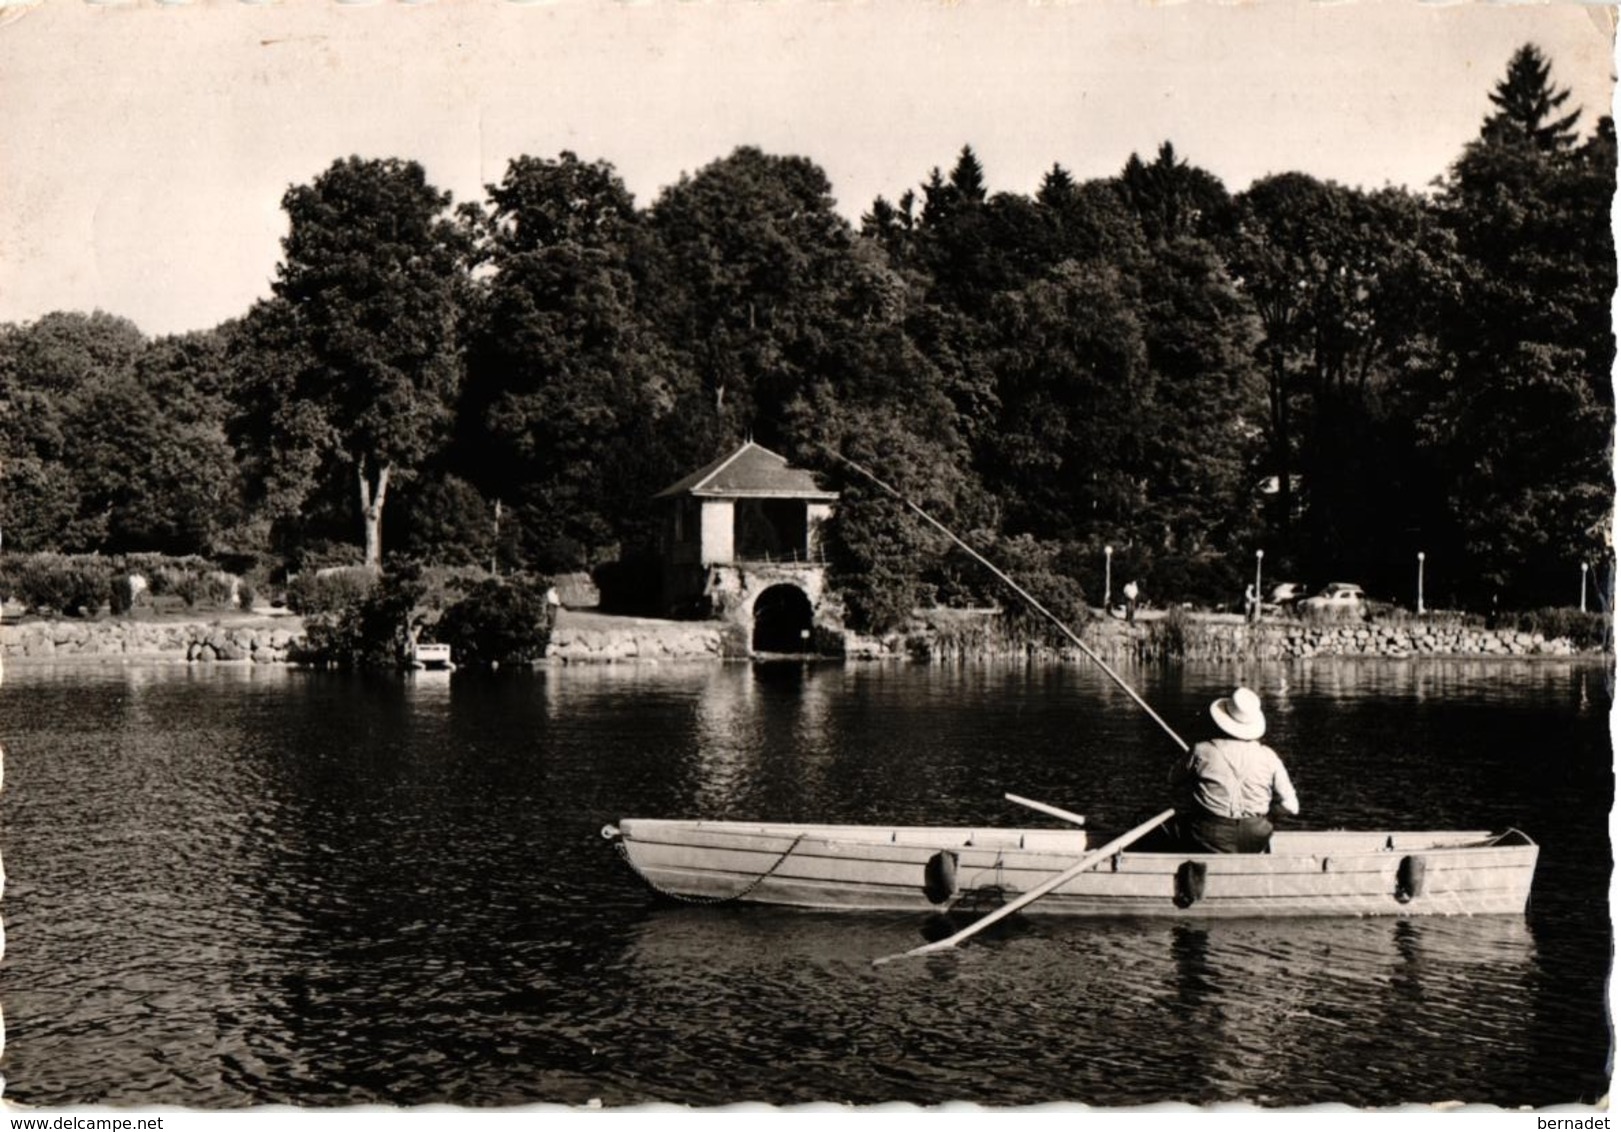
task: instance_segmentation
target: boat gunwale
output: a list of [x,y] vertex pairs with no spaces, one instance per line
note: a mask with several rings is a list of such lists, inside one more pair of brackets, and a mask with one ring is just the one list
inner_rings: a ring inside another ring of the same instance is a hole
[[[845,845],[857,848],[893,847],[914,850],[978,850],[1061,856],[1067,852],[1085,852],[1094,842],[1095,834],[1081,828],[1059,829],[1045,827],[832,825],[780,822],[716,821],[702,819],[626,818],[617,825],[616,834],[627,842],[679,845],[692,844],[675,837],[644,836],[654,831],[773,841],[777,846],[761,846],[758,851],[780,853],[793,843],[797,851],[809,845]],[[1139,850],[1128,847],[1111,856],[1114,862],[1165,858],[1221,861],[1235,858],[1310,859],[1389,856],[1398,853],[1456,853],[1537,848],[1536,842],[1515,827],[1504,830],[1285,830],[1274,833],[1270,850],[1260,854],[1197,853],[1184,850]],[[1385,838],[1383,846],[1370,848],[1367,842]],[[697,848],[733,848],[693,845]]]

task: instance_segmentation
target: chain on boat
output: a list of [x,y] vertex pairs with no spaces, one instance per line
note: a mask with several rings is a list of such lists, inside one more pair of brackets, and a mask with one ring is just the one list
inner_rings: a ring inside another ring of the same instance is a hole
[[610,824],[603,827],[600,835],[614,843],[614,847],[624,861],[656,893],[671,900],[687,904],[705,906],[719,905],[741,901],[753,893],[763,882],[771,877],[797,848],[805,837],[804,831],[798,834],[770,868],[755,877],[737,893],[716,897],[702,897],[683,894],[661,886],[636,864],[627,850],[623,834],[617,827]]

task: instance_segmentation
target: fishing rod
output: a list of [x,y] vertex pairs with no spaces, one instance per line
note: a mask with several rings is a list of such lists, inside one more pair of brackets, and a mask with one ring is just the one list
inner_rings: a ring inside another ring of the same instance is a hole
[[866,468],[833,449],[825,448],[829,453],[896,499],[929,524],[938,530],[1016,593],[1035,611],[1052,623],[1158,724],[1185,753],[1190,746],[1142,698],[1123,678],[1061,620],[1006,574],[919,506]]

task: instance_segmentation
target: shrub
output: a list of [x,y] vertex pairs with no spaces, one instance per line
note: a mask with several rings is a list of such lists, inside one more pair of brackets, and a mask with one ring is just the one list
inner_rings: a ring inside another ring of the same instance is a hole
[[1195,636],[1190,615],[1181,605],[1173,605],[1167,610],[1165,618],[1149,623],[1147,650],[1153,655],[1174,659],[1186,658],[1190,652],[1190,646]]
[[[1072,628],[1085,622],[1089,617],[1084,589],[1076,576],[1079,569],[1073,546],[1057,542],[1042,542],[1027,534],[1001,540],[989,557],[1024,590],[1060,622]],[[1068,637],[1017,595],[1005,591],[1000,597],[1004,604],[1004,618],[1011,635],[1036,639],[1061,649],[1069,643]]]
[[313,615],[307,621],[303,645],[294,651],[294,659],[302,662],[345,668],[398,668],[408,659],[413,629],[420,624],[419,605],[424,587],[416,570],[384,574],[340,608]]
[[167,584],[168,591],[180,597],[188,607],[226,608],[233,604],[235,592],[235,581],[231,576],[218,571],[188,570],[174,571]]
[[880,635],[906,625],[916,609],[924,604],[923,586],[914,573],[885,562],[874,564],[863,573],[852,572],[842,577],[840,592],[846,606],[849,624],[860,631]]
[[189,607],[228,608],[233,604],[237,585],[235,576],[219,569],[216,564],[197,556],[177,556],[144,553],[125,556],[121,561],[124,569],[133,575],[140,575],[146,579],[147,590],[153,598],[176,596]]
[[451,645],[457,664],[476,666],[527,663],[543,656],[551,635],[553,612],[545,597],[550,582],[544,579],[517,577],[505,579],[491,578],[473,584],[463,598],[447,608],[435,627],[435,639]]
[[362,566],[303,572],[287,584],[287,606],[293,613],[308,616],[338,613],[358,603],[367,596],[376,582],[376,572]]
[[74,616],[81,612],[94,613],[111,600],[114,568],[112,561],[97,555],[69,555],[44,553],[6,559],[3,571],[4,587],[9,594],[31,610],[42,610]]
[[1499,627],[1527,633],[1540,633],[1549,639],[1566,638],[1578,649],[1608,649],[1612,641],[1612,620],[1609,614],[1602,612],[1586,612],[1566,607],[1551,607],[1501,615],[1498,621]]
[[257,588],[250,579],[244,578],[239,583],[237,589],[237,604],[243,611],[252,611],[257,597]]
[[99,555],[68,555],[47,553],[0,558],[0,582],[11,595],[31,608],[74,615],[81,607],[93,613],[105,603],[113,615],[127,615],[138,605],[152,604],[152,599],[173,596],[192,606],[227,609],[235,602],[239,583],[235,576],[196,556],[180,557],[149,553],[107,557]]
[[363,566],[361,549],[351,542],[336,542],[328,540],[314,540],[298,548],[289,565],[300,573],[321,571],[349,567],[359,568]]

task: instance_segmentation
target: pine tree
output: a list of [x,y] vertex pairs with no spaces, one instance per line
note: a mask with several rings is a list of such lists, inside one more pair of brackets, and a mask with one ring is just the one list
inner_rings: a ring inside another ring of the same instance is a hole
[[1498,109],[1482,126],[1482,139],[1505,142],[1515,139],[1527,141],[1543,152],[1565,151],[1574,146],[1577,136],[1572,128],[1580,115],[1580,108],[1562,117],[1553,117],[1570,98],[1570,89],[1557,90],[1550,81],[1551,63],[1534,44],[1525,44],[1511,58],[1507,74],[1488,97]]
[[964,203],[983,203],[986,199],[987,193],[984,181],[983,168],[970,146],[964,145],[959,155],[958,161],[950,176],[950,182]]
[[1464,263],[1452,314],[1440,321],[1438,340],[1447,362],[1440,387],[1419,429],[1447,487],[1446,507],[1459,527],[1461,546],[1483,591],[1501,590],[1512,601],[1554,600],[1573,563],[1599,560],[1608,553],[1605,537],[1614,496],[1610,453],[1615,422],[1611,375],[1615,354],[1610,307],[1617,280],[1609,213],[1616,186],[1612,124],[1601,120],[1592,139],[1577,147],[1569,130],[1575,115],[1549,120],[1568,95],[1547,86],[1548,63],[1533,46],[1518,50],[1491,100],[1499,107],[1451,169],[1437,203]]
[[1077,190],[1076,184],[1071,174],[1056,162],[1044,176],[1036,196],[1037,203],[1049,208],[1063,208],[1074,200]]

